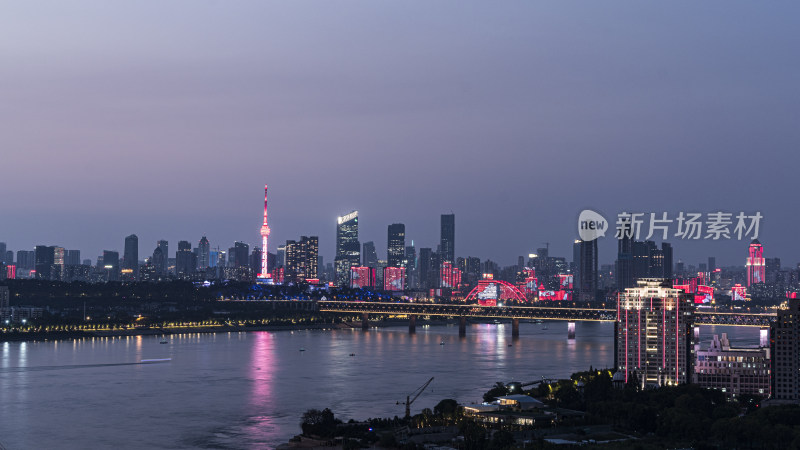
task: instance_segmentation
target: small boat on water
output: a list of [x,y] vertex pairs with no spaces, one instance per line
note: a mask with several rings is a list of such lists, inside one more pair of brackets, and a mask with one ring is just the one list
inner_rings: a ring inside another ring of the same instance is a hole
[[299,350],[300,352],[304,352],[306,350],[304,348],[300,348]]
[[162,341],[161,339],[160,344],[168,344],[169,342],[166,338],[162,338]]
[[542,330],[548,330],[548,325],[545,324],[542,328]]
[[443,340],[441,343],[440,341],[440,345],[443,345],[441,346],[445,345],[445,343]]
[[352,353],[348,356],[353,357],[356,355],[353,353]]

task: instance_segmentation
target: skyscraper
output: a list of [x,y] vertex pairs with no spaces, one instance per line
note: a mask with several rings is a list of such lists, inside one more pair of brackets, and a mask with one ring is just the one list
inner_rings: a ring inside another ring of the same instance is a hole
[[80,250],[66,250],[65,255],[65,266],[76,266],[81,265]]
[[412,239],[411,245],[405,247],[405,260],[406,274],[408,278],[408,287],[414,289],[418,288],[418,279],[416,259],[416,250]]
[[749,247],[749,255],[746,262],[747,280],[747,285],[748,287],[754,284],[765,282],[765,260],[763,256],[763,248],[761,244],[758,240],[753,240]]
[[[160,263],[161,269],[160,273],[157,269],[158,276],[164,276],[168,275],[169,269],[169,258],[168,241],[164,240],[158,240],[157,243],[157,247],[161,249],[161,256],[162,260]],[[154,264],[158,269],[159,265],[154,262]]]
[[318,279],[318,236],[302,236],[299,242],[292,240],[287,241],[285,247],[286,262],[285,271],[285,280],[290,281],[301,282],[310,279]]
[[337,218],[337,231],[335,263],[336,277],[336,283],[340,286],[347,286],[349,283],[350,267],[357,266],[360,264],[360,243],[358,239],[358,211],[353,211]]
[[405,256],[405,224],[397,223],[388,226],[388,235],[387,262],[389,267],[399,267],[404,266]]
[[55,247],[51,246],[35,246],[34,252],[35,264],[35,279],[50,280],[55,262]]
[[249,267],[249,245],[242,242],[237,241],[234,243],[232,259],[233,257],[233,267],[238,268],[245,267],[245,268]]
[[260,231],[262,238],[262,258],[260,272],[259,276],[266,278],[270,277],[268,257],[268,238],[271,231],[268,225],[267,202],[267,192],[268,186],[265,184],[264,199],[264,205],[263,222]]
[[368,241],[363,244],[362,259],[363,257],[363,266],[368,267],[377,268],[378,257],[376,251],[375,246],[373,241]]
[[124,243],[124,251],[122,268],[127,271],[130,270],[130,277],[135,281],[139,279],[138,249],[138,239],[137,235],[133,234],[126,237]]
[[156,279],[162,278],[166,276],[166,259],[163,252],[165,252],[161,246],[157,246],[154,250],[151,260],[154,270]]
[[198,244],[198,269],[204,270],[209,267],[211,267],[210,260],[210,244],[206,236],[203,236],[200,240]]
[[669,279],[638,279],[636,288],[628,288],[618,296],[618,314],[616,326],[616,360],[617,370],[624,374],[627,383],[635,373],[641,388],[649,386],[654,387],[687,383],[691,380],[693,357],[692,335],[693,299],[681,290],[672,288]]
[[194,272],[196,266],[195,259],[195,255],[192,251],[192,245],[187,241],[178,241],[178,249],[176,253],[175,268],[176,275],[180,278],[189,278]]
[[443,214],[441,215],[440,254],[440,259],[442,263],[445,262],[455,263],[455,214]]
[[589,302],[595,300],[598,287],[598,250],[597,239],[589,241],[580,241],[579,248],[580,252],[579,257],[579,270],[578,301]]
[[431,248],[420,248],[417,271],[418,273],[419,287],[423,289],[430,289],[435,287],[436,279],[434,278],[433,263],[433,253]]
[[119,257],[119,253],[116,251],[103,250],[103,270],[105,271],[106,281],[119,281],[120,269]]

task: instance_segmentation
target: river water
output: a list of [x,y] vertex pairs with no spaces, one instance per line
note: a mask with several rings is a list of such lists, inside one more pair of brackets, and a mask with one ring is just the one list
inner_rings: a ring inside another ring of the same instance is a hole
[[[434,381],[412,406],[412,414],[434,406],[440,399],[453,398],[464,404],[480,402],[482,394],[496,382],[525,381],[568,376],[575,371],[613,366],[613,323],[578,322],[575,341],[568,341],[565,321],[544,324],[522,323],[518,340],[511,341],[511,324],[477,324],[469,326],[466,338],[458,338],[458,326],[418,326],[414,336],[404,327],[357,330],[323,330],[172,335],[168,344],[160,344],[158,337],[143,336],[47,342],[17,342],[0,344],[0,441],[7,449],[166,448],[213,448],[236,449],[274,448],[300,432],[299,421],[306,409],[329,407],[342,420],[402,416],[405,406],[397,403],[432,377]],[[758,345],[758,329],[727,327],[701,327],[702,340],[709,340],[712,333],[728,332],[734,345]],[[144,359],[172,359],[142,363]]]

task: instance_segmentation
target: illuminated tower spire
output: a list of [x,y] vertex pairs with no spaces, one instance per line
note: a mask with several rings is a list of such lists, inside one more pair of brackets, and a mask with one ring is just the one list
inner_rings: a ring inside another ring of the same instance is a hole
[[270,275],[268,268],[268,238],[270,233],[270,229],[268,225],[267,204],[267,185],[265,185],[264,209],[263,222],[260,231],[262,238],[262,251],[261,274],[258,276],[269,279]]

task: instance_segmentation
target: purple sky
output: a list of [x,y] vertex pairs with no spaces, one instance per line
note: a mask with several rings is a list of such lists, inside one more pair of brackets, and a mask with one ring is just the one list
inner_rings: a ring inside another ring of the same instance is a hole
[[[0,157],[4,190],[0,206],[0,239],[16,250],[46,244],[82,249],[83,257],[94,259],[104,249],[122,250],[124,235],[137,233],[142,256],[151,253],[157,239],[169,239],[172,251],[183,238],[195,244],[203,234],[224,249],[237,239],[257,244],[263,183],[270,183],[271,252],[284,240],[318,234],[326,262],[333,257],[336,215],[359,209],[362,241],[374,240],[384,259],[387,224],[401,221],[419,248],[438,244],[439,213],[456,213],[456,254],[492,259],[504,265],[550,241],[552,254],[570,257],[578,212],[587,206],[614,216],[618,211],[761,211],[765,257],[781,256],[784,266],[800,261],[796,177],[800,154],[800,40],[797,2],[500,2],[430,1],[379,2],[153,1],[119,2],[79,1],[4,2],[0,9]],[[716,255],[719,265],[744,264],[747,243],[735,241],[676,243],[676,258],[694,264]],[[615,243],[608,239],[601,246],[601,263],[615,259]]]

